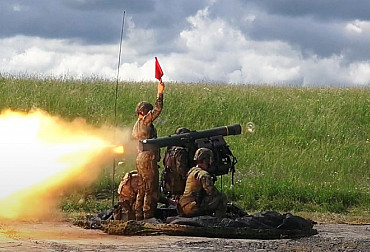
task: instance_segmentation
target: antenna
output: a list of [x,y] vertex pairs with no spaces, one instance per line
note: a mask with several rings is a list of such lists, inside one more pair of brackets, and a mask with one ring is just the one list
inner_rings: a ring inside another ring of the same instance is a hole
[[[118,58],[117,73],[116,80],[115,93],[114,112],[114,125],[116,128],[117,124],[117,107],[118,91],[119,77],[121,60],[122,42],[123,38],[125,15],[125,11],[123,11],[122,20],[121,33],[120,38],[119,53]],[[116,161],[114,157],[113,161],[112,176],[111,193],[112,191],[112,207],[114,207],[115,195],[115,179]]]
[[118,90],[119,76],[120,70],[121,56],[122,46],[123,34],[124,28],[125,14],[125,10],[123,13],[122,20],[121,33],[120,40],[119,53],[118,58],[117,73],[116,80],[115,97],[115,111],[114,109],[115,114],[113,115],[115,115],[114,120],[115,118],[115,126],[117,123],[117,106]]

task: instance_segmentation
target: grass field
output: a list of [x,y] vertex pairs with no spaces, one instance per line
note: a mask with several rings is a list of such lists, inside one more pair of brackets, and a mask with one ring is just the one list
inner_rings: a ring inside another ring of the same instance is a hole
[[[248,122],[253,121],[257,127],[253,135],[244,130],[241,135],[225,137],[238,161],[236,166],[235,183],[231,188],[230,176],[224,176],[221,184],[220,178],[217,183],[231,200],[249,210],[266,210],[331,212],[338,213],[370,211],[370,88],[312,88],[239,85],[204,84],[166,83],[164,109],[156,124],[159,136],[171,135],[177,127],[182,126],[194,130],[198,130],[238,123],[245,129]],[[2,77],[0,81],[0,109],[10,108],[27,111],[33,108],[40,108],[54,115],[59,115],[67,119],[83,117],[92,125],[99,126],[106,124],[115,125],[114,109],[115,83],[98,79],[81,81],[49,79]],[[156,83],[125,83],[118,85],[117,116],[117,125],[124,127],[132,127],[136,119],[134,111],[137,103],[142,100],[154,102],[156,94]],[[96,195],[103,199],[110,196],[103,192],[110,190],[110,175],[107,169],[91,188],[85,190],[94,201],[89,202],[97,208]],[[71,196],[63,202],[62,208],[67,210],[76,206],[79,196]],[[117,181],[121,174],[117,174]]]

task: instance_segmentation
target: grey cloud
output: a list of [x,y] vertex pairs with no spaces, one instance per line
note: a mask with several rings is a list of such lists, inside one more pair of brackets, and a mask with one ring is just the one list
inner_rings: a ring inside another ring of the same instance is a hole
[[[209,78],[227,79],[246,82],[251,80],[273,81],[279,76],[280,81],[299,80],[304,79],[305,83],[319,80],[326,72],[332,72],[323,81],[334,78],[339,73],[349,69],[360,74],[359,83],[366,82],[369,78],[367,72],[369,66],[370,52],[367,47],[370,42],[370,25],[368,13],[369,1],[340,1],[276,0],[271,1],[263,0],[200,0],[80,0],[5,0],[0,2],[0,41],[7,38],[21,44],[10,49],[21,48],[8,55],[3,53],[4,62],[11,62],[13,55],[22,55],[14,62],[23,62],[23,58],[32,61],[26,52],[53,53],[54,48],[48,49],[32,48],[27,39],[41,38],[43,43],[53,45],[52,39],[64,39],[64,44],[77,50],[90,46],[115,48],[119,41],[121,28],[122,12],[126,10],[126,24],[123,55],[128,68],[133,73],[130,77],[146,68],[152,71],[152,67],[147,67],[150,58],[154,55],[173,59],[172,64],[198,64],[200,71],[196,73],[192,68],[186,78],[191,79],[196,75],[198,79]],[[188,22],[207,7],[206,22],[199,20],[201,28]],[[233,64],[232,70],[225,68],[221,56],[229,57]],[[182,80],[183,76],[174,68],[172,80]],[[63,56],[69,58],[72,66],[75,58],[71,51]],[[262,65],[255,66],[249,62],[257,59]],[[272,67],[276,73],[267,78]],[[16,35],[31,36],[17,39]],[[228,71],[220,72],[217,67]],[[189,34],[185,41],[183,34]],[[253,73],[246,70],[253,67]],[[99,54],[99,60],[104,58]],[[115,52],[111,57],[116,58]]]
[[369,12],[370,6],[370,1],[359,1],[337,0],[293,0],[276,0],[272,1],[268,0],[251,0],[255,5],[265,10],[270,14],[272,14],[297,17],[295,16],[312,16],[324,20],[332,19],[341,20],[351,20],[353,19],[370,20]]
[[345,55],[350,60],[368,60],[370,56],[370,52],[366,49],[370,41],[370,37],[365,34],[359,35],[356,40],[352,34],[346,34],[345,23],[325,22],[316,22],[318,21],[305,17],[297,18],[269,16],[267,15],[260,18],[256,18],[254,25],[250,28],[249,34],[253,39],[262,40],[279,40],[287,42],[292,45],[300,48],[303,56],[309,56],[314,53],[320,57],[329,57],[333,55]]
[[281,40],[300,47],[303,55],[313,53],[317,54],[323,57],[328,57],[334,54],[340,54],[345,45],[341,33],[338,29],[337,25],[333,23],[318,23],[309,18],[295,18],[293,21],[291,18],[281,17],[277,18],[273,16],[263,15],[265,16],[257,17],[249,32],[250,36],[254,39],[261,40]]
[[[309,57],[314,54],[320,57],[329,57],[333,55],[345,55],[349,61],[354,60],[368,60],[370,57],[370,52],[367,48],[370,41],[370,37],[367,32],[360,34],[348,34],[345,28],[346,24],[358,20],[367,20],[370,16],[364,16],[364,10],[369,10],[370,4],[364,2],[340,1],[266,1],[255,0],[257,1],[234,1],[226,7],[224,3],[219,2],[211,7],[213,17],[222,17],[243,32],[245,36],[251,39],[259,41],[283,41],[288,43],[299,50],[303,57]],[[247,16],[254,17],[249,23],[244,22]],[[335,10],[331,6],[336,6]]]
[[90,11],[99,10],[103,11],[110,10],[126,10],[131,11],[137,13],[146,12],[154,10],[155,4],[155,0],[136,1],[128,0],[90,0],[86,1],[82,0],[66,0],[62,2],[64,2],[66,6],[72,9],[78,9],[82,11]]
[[107,15],[107,13],[96,11],[85,12],[82,16],[80,11],[72,9],[66,8],[61,1],[52,1],[42,0],[40,1],[21,1],[20,4],[5,2],[0,2],[0,23],[4,24],[0,29],[1,38],[20,35],[34,36],[48,38],[66,39],[71,38],[90,43],[99,43],[105,41],[114,40],[119,32],[120,24],[115,25],[113,21],[112,15]]
[[[166,37],[165,41],[170,41],[176,37],[186,23],[185,17],[194,14],[199,8],[203,7],[206,3],[193,0],[189,1],[184,0],[176,2],[170,1],[156,1],[152,0],[148,1],[114,0],[100,1],[96,0],[82,1],[74,1],[70,0],[66,1],[58,0],[51,1],[45,0],[18,1],[17,2],[5,1],[0,1],[0,38],[4,38],[21,34],[29,36],[37,36],[47,38],[70,39],[78,40],[87,44],[111,43],[119,41],[119,35],[121,24],[123,10],[126,10],[126,17],[131,17],[136,26],[142,29],[152,29],[158,30],[158,37]],[[16,11],[13,6],[18,6]]]

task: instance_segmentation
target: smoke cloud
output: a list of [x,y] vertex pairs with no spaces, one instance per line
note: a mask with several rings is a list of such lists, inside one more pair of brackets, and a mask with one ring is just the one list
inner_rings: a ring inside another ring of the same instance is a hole
[[134,153],[135,146],[130,138],[130,131],[123,129],[106,126],[98,128],[88,125],[85,120],[80,118],[70,122],[40,110],[35,110],[28,113],[6,110],[0,114],[0,150],[0,217],[14,219],[40,219],[54,217],[58,214],[57,207],[61,194],[77,186],[89,185],[97,179],[103,168],[112,163],[113,158],[122,158],[122,154],[115,153],[117,146],[123,145],[126,155],[130,155]]

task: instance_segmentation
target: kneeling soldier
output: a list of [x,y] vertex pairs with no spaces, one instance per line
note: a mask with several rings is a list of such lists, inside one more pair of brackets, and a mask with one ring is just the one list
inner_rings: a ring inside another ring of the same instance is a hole
[[138,191],[138,175],[136,170],[127,173],[123,176],[117,191],[119,193],[118,208],[114,212],[114,220],[122,220],[126,221],[131,220],[135,220],[135,204]]
[[194,158],[197,164],[197,165],[189,170],[187,177],[184,193],[179,202],[180,206],[181,214],[186,217],[191,217],[205,215],[209,215],[221,218],[225,216],[226,211],[227,199],[225,194],[218,191],[214,184],[211,174],[207,171],[213,162],[213,154],[211,150],[206,148],[199,148],[196,152]]

